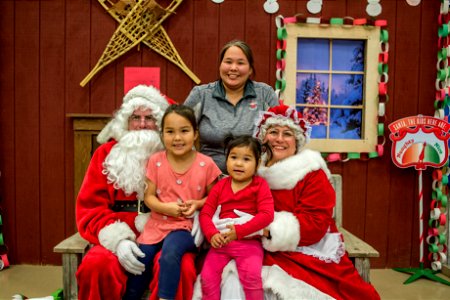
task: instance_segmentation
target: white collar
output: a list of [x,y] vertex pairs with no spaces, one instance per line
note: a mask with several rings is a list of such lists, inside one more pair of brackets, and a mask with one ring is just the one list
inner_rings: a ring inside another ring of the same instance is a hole
[[297,154],[282,160],[269,167],[265,167],[265,160],[263,162],[258,170],[258,174],[262,177],[266,179],[271,189],[276,190],[287,189],[291,189],[309,173],[321,169],[325,172],[328,178],[331,178],[331,174],[325,162],[318,151],[307,149],[303,149]]

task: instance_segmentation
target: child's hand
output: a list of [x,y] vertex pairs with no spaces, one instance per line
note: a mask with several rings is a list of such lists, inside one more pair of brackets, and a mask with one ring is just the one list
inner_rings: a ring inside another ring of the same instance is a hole
[[232,241],[237,240],[237,234],[235,228],[235,227],[232,223],[231,225],[227,225],[227,229],[228,228],[231,230],[227,232],[222,234],[227,244]]
[[216,234],[212,236],[211,241],[211,246],[215,248],[220,248],[225,245],[226,245],[226,242],[224,238],[221,233],[216,233]]
[[198,201],[196,200],[187,200],[182,204],[184,208],[183,215],[183,216],[188,218],[192,216],[199,207],[198,206]]
[[169,203],[165,203],[164,214],[169,216],[176,217],[181,217],[183,216],[183,212],[187,209],[186,208],[175,202],[167,202]]

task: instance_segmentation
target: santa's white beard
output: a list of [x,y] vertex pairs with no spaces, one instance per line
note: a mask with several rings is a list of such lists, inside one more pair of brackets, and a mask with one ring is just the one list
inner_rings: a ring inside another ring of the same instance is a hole
[[150,156],[157,151],[164,149],[157,131],[149,130],[133,130],[124,135],[116,145],[115,144],[106,158],[103,164],[103,172],[107,177],[108,183],[113,184],[115,189],[122,189],[127,196],[137,191],[138,199],[143,200],[146,186],[145,180],[146,178],[146,168],[147,162]]

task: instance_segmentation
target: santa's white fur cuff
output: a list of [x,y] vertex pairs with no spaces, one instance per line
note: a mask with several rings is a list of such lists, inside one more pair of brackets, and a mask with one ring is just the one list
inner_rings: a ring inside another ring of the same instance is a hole
[[106,226],[100,231],[98,236],[100,244],[107,249],[115,253],[118,244],[121,240],[128,239],[133,241],[137,238],[135,234],[126,223],[118,221]]
[[150,217],[150,213],[143,213],[137,215],[134,222],[135,222],[135,226],[138,231],[138,232],[142,233],[144,229],[145,225],[149,219]]
[[264,237],[262,239],[262,243],[264,248],[269,251],[273,252],[280,251],[295,251],[297,247],[300,240],[300,225],[296,217],[292,213],[283,211],[281,212],[275,212],[274,220],[269,226],[270,233],[271,239]]

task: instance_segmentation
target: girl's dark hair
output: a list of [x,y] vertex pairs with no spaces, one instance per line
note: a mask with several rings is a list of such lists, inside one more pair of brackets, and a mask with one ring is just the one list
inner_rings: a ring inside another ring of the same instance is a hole
[[262,153],[267,151],[270,158],[271,152],[270,148],[265,145],[262,145],[260,141],[250,135],[243,135],[235,137],[231,135],[227,135],[224,140],[225,150],[226,161],[230,153],[233,148],[238,147],[249,147],[253,153],[255,157],[256,161],[256,168],[258,167]]
[[224,57],[225,53],[230,47],[234,46],[239,48],[242,50],[248,61],[251,69],[253,78],[256,74],[256,71],[254,65],[254,58],[252,50],[249,45],[245,42],[240,40],[234,40],[230,41],[224,45],[220,52],[219,59],[219,64],[221,63]]
[[194,132],[197,131],[198,126],[196,120],[195,114],[192,108],[188,106],[180,104],[171,104],[166,110],[162,118],[161,125],[161,133],[163,132],[165,123],[166,116],[170,114],[171,113],[175,113],[183,117],[188,120],[191,124],[193,128]]

